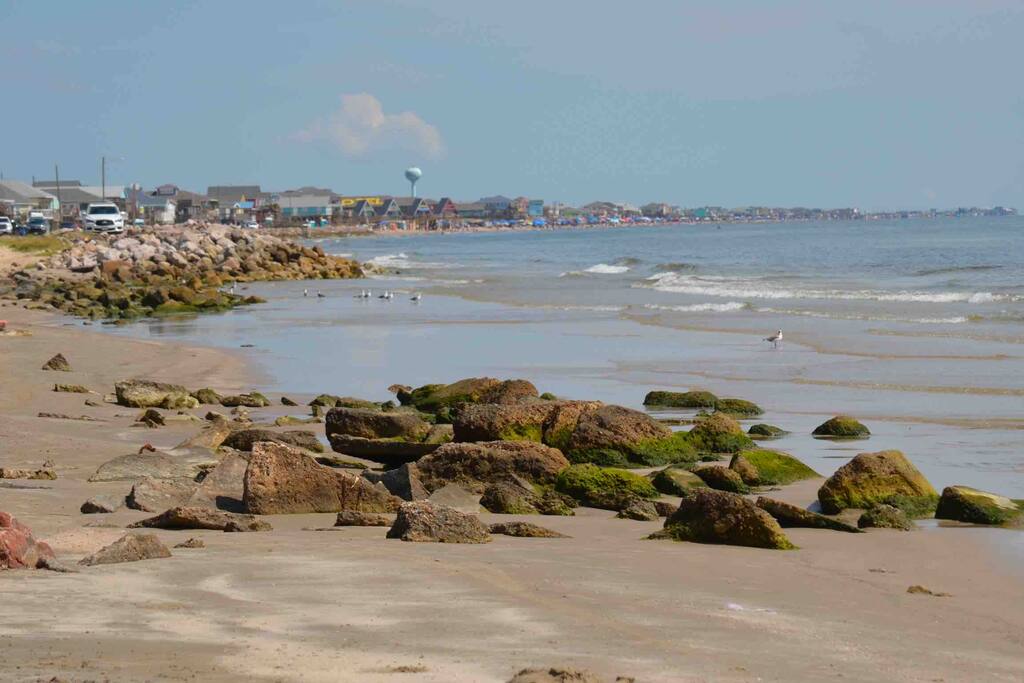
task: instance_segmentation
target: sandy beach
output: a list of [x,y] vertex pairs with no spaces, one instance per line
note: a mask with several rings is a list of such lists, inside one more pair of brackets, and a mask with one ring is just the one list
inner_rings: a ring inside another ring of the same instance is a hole
[[[156,531],[169,547],[187,537],[203,538],[207,548],[175,551],[170,559],[82,569],[79,573],[7,572],[0,575],[0,596],[7,615],[0,627],[0,679],[21,681],[60,680],[505,681],[524,666],[571,665],[645,681],[787,681],[800,680],[897,681],[1019,680],[1024,674],[1021,562],[999,550],[1009,531],[927,525],[915,532],[874,530],[858,535],[803,529],[787,530],[799,551],[778,551],[641,540],[661,524],[617,519],[612,512],[581,508],[576,517],[543,517],[542,524],[571,536],[565,539],[498,538],[486,545],[416,544],[385,540],[383,528],[310,529],[332,525],[333,514],[271,515],[272,533],[228,534],[212,531]],[[123,493],[125,483],[87,483],[99,463],[142,446],[170,447],[199,430],[196,423],[172,420],[158,431],[133,426],[137,411],[101,402],[116,380],[136,376],[232,391],[266,385],[266,377],[233,352],[116,337],[44,313],[8,306],[0,309],[11,327],[32,335],[0,337],[5,390],[0,398],[0,448],[5,466],[38,467],[51,460],[59,478],[0,490],[0,506],[25,522],[69,564],[121,536],[124,525],[148,515],[128,509],[102,516],[79,514],[80,503],[96,493]],[[59,379],[88,385],[101,406],[85,407],[83,395],[51,392],[55,374],[37,369],[57,351],[66,354],[76,371]],[[805,507],[812,502],[822,480],[810,480],[770,494]],[[96,422],[36,417],[42,411],[94,417]],[[949,597],[907,594],[910,585],[922,585]],[[274,417],[286,409],[253,410],[253,418]]]

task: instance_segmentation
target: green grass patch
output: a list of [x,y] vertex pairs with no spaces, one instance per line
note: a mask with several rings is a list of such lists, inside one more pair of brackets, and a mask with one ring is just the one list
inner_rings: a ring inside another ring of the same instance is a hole
[[39,236],[6,236],[0,237],[0,247],[5,247],[13,251],[26,254],[46,256],[61,252],[68,247],[68,243],[61,237],[56,235],[41,235]]

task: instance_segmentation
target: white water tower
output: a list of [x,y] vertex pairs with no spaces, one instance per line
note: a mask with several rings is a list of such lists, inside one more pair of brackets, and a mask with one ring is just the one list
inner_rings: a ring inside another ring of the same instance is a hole
[[422,171],[417,167],[409,167],[404,171],[405,178],[410,182],[411,188],[411,195],[414,199],[416,196],[416,183],[422,176]]

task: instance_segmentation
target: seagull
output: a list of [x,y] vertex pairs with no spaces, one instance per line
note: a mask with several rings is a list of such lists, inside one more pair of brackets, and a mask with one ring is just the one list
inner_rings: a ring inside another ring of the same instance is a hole
[[308,289],[309,288],[304,289],[303,294],[306,297],[308,297],[309,294]]
[[389,293],[386,289],[378,298],[380,299],[384,299],[385,300],[390,298]]
[[353,296],[353,298],[357,298],[361,299],[366,298],[366,290],[364,289],[358,294]]
[[316,293],[317,297],[320,298],[326,298],[326,295],[324,294],[318,289]]
[[418,292],[417,293],[413,295],[410,299],[410,301],[417,303],[421,301],[422,299],[422,294]]
[[783,339],[783,333],[780,328],[775,334],[768,337],[763,340],[772,343],[773,347],[777,349],[779,345]]

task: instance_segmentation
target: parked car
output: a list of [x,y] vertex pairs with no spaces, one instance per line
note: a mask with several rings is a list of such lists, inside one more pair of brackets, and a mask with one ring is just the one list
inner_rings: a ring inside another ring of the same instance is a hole
[[0,216],[0,234],[4,234],[8,235],[13,234],[14,228],[13,223],[9,217],[4,216]]
[[27,234],[34,235],[44,235],[50,233],[50,223],[46,218],[40,217],[33,217],[29,219],[27,230]]
[[89,204],[83,217],[83,226],[85,230],[98,232],[119,233],[124,231],[125,220],[120,210],[114,203],[93,203]]
[[253,220],[248,220],[243,223],[242,227],[249,229],[259,229],[260,225],[257,221]]

